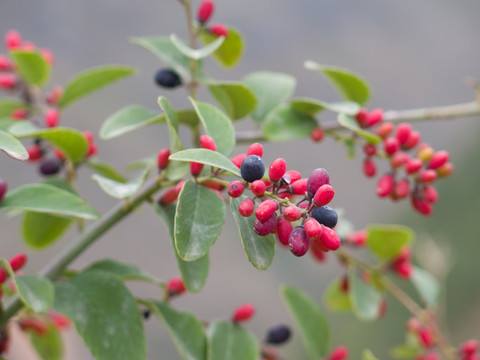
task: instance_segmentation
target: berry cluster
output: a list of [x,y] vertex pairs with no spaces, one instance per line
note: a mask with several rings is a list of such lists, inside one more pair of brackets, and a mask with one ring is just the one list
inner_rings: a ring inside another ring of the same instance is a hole
[[370,128],[375,127],[374,132],[382,138],[383,150],[379,150],[376,145],[369,143],[364,144],[363,149],[365,156],[363,171],[367,177],[374,177],[377,172],[375,157],[386,158],[389,162],[390,170],[379,178],[376,187],[376,194],[382,198],[390,198],[395,201],[409,197],[413,208],[421,214],[427,216],[433,213],[433,204],[438,200],[438,193],[432,184],[440,177],[445,177],[451,174],[454,166],[449,161],[449,153],[445,151],[436,151],[427,144],[420,144],[421,136],[419,132],[415,131],[409,123],[401,123],[396,126],[391,122],[383,122],[383,110],[377,109],[368,112],[363,108],[356,114],[356,122],[363,128]]
[[[322,253],[316,256],[323,258],[323,253],[337,249],[340,245],[340,238],[333,229],[337,225],[338,216],[335,210],[328,206],[334,196],[334,190],[330,183],[328,172],[324,169],[320,168],[313,171],[308,178],[302,178],[300,172],[293,170],[287,171],[287,165],[284,159],[280,158],[273,161],[268,169],[268,179],[264,179],[265,167],[263,159],[263,147],[258,142],[250,146],[247,153],[235,156],[232,161],[240,170],[244,182],[234,181],[229,184],[228,193],[233,198],[241,196],[247,187],[255,196],[242,200],[239,206],[239,213],[246,218],[255,213],[254,231],[261,236],[265,236],[271,233],[276,233],[280,243],[289,247],[291,252],[296,256],[304,256],[310,248],[314,254]],[[292,203],[296,197],[301,197],[297,204]],[[261,201],[255,210],[255,200]]]
[[459,349],[459,353],[461,358],[461,360],[479,360],[480,358],[478,351],[479,344],[477,340],[468,340],[461,345]]
[[[0,299],[3,295],[3,291],[2,287],[6,285],[12,293],[16,292],[15,286],[13,282],[9,277],[8,272],[4,268],[0,268]],[[12,257],[9,261],[10,266],[15,273],[20,271],[27,263],[27,257],[24,253],[19,253]]]

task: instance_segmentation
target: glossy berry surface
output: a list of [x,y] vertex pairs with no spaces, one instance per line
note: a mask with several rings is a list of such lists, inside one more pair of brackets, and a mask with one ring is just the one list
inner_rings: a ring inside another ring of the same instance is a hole
[[330,203],[334,196],[334,190],[332,186],[328,184],[325,184],[320,187],[316,192],[314,196],[314,201],[316,206],[322,206],[326,205]]
[[50,175],[54,175],[58,173],[60,171],[61,167],[61,163],[58,159],[54,158],[48,158],[50,159],[45,159],[40,165],[39,170],[42,175],[46,175],[46,176]]
[[253,194],[260,197],[263,196],[266,190],[266,186],[264,182],[261,180],[257,180],[253,182],[252,181],[250,189]]
[[160,87],[172,89],[181,85],[182,83],[181,79],[180,78],[177,73],[176,74],[173,70],[167,69],[161,69],[156,72],[156,73],[154,77],[155,83]]
[[216,151],[216,146],[215,142],[212,137],[211,137],[208,135],[201,135],[199,139],[200,147],[204,149],[208,149],[214,151]]
[[205,164],[194,162],[190,162],[190,171],[193,176],[196,176],[200,174],[203,169],[204,165]]
[[166,148],[160,150],[157,157],[157,165],[159,169],[164,169],[168,166],[170,153],[170,149]]
[[212,17],[215,7],[215,5],[213,1],[209,0],[205,0],[200,3],[200,4],[198,8],[197,15],[197,20],[202,24],[206,22]]
[[273,200],[269,199],[264,201],[256,208],[255,215],[257,219],[261,221],[265,221],[271,217],[275,212],[276,211],[278,206],[276,202]]
[[292,224],[287,220],[283,219],[279,219],[277,223],[277,236],[279,240],[282,245],[288,245],[288,240],[290,235],[293,230]]
[[255,209],[255,204],[253,200],[248,198],[241,201],[239,205],[239,211],[240,215],[245,216],[243,217],[248,217],[252,215]]
[[337,250],[339,247],[341,243],[340,239],[337,233],[333,230],[328,227],[324,227],[322,232],[320,236],[320,241],[327,249],[332,250]]
[[12,266],[13,271],[15,271],[19,270],[24,267],[27,261],[27,257],[25,254],[21,253],[19,253],[11,258],[9,261],[11,268]]
[[235,322],[241,322],[249,320],[252,318],[255,312],[255,307],[251,304],[243,304],[235,309],[232,315],[232,320]]
[[309,239],[312,240],[319,241],[322,233],[323,229],[322,225],[316,220],[314,218],[310,218],[305,222],[304,226],[305,232]]
[[273,232],[275,229],[277,225],[277,217],[275,213],[272,216],[265,221],[261,221],[257,219],[255,219],[254,226],[254,230],[257,234],[261,236],[265,236]]
[[278,325],[271,328],[267,331],[267,335],[265,341],[270,344],[276,344],[276,345],[285,343],[289,340],[291,335],[291,331],[289,327],[285,325]]
[[222,36],[227,37],[229,32],[228,28],[224,25],[223,24],[215,23],[210,26],[209,29],[212,34],[218,36]]
[[262,145],[259,143],[252,143],[254,144],[250,145],[247,151],[247,156],[250,155],[256,155],[262,158],[264,150]]
[[263,176],[265,172],[265,166],[264,162],[262,158],[256,155],[248,155],[243,161],[240,169],[241,173],[243,179],[248,182],[252,182],[256,180],[260,180]]
[[273,161],[269,169],[269,175],[270,181],[275,182],[279,181],[283,176],[285,174],[287,165],[285,160],[282,158],[280,158]]
[[283,214],[284,218],[289,221],[295,221],[299,219],[301,215],[301,213],[299,209],[297,207],[293,206],[289,206],[285,208],[284,207]]
[[233,181],[228,185],[228,189],[227,191],[230,197],[235,198],[236,198],[242,195],[244,191],[244,186],[242,182],[240,181]]
[[247,156],[246,154],[240,154],[235,156],[234,156],[231,161],[236,167],[240,169],[242,164],[244,160]]
[[60,117],[59,111],[55,108],[49,108],[45,113],[44,119],[46,127],[54,127],[58,126],[59,121]]
[[310,197],[313,197],[317,191],[321,186],[326,184],[330,184],[330,180],[328,172],[324,169],[322,168],[318,168],[314,170],[313,170],[309,177],[308,178],[307,183],[307,187],[306,189]]
[[315,207],[312,211],[312,212],[311,216],[321,224],[330,228],[334,228],[336,226],[338,219],[338,215],[336,211],[332,208],[328,206],[324,206],[320,207]]
[[169,279],[166,285],[167,291],[170,296],[174,295],[178,295],[185,292],[186,290],[185,284],[181,278],[172,278],[170,279]]
[[306,234],[305,230],[303,226],[299,226],[294,229],[290,235],[288,243],[289,244],[289,248],[292,253],[293,254],[298,257],[302,256],[306,254],[309,248],[309,240]]

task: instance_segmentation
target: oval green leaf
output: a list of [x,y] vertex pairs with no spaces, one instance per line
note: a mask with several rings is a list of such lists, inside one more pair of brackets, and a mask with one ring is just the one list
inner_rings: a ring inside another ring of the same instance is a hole
[[143,325],[136,301],[119,277],[109,272],[101,271],[88,271],[78,275],[70,282],[57,283],[55,287],[55,299],[54,306],[55,310],[69,317],[74,323],[77,330],[94,357],[98,360],[146,360],[146,343]]
[[22,78],[29,84],[33,84],[41,87],[45,85],[50,79],[51,67],[40,53],[36,51],[13,51],[10,53],[12,58]]
[[227,82],[212,83],[208,84],[208,88],[212,96],[217,100],[229,117],[233,120],[241,119],[251,113],[254,109],[257,103],[256,97],[251,90],[241,83]]
[[27,184],[9,192],[0,204],[0,210],[22,210],[59,215],[68,217],[72,217],[88,219],[96,219],[100,217],[98,213],[87,204],[83,199],[76,195],[64,190],[51,185],[41,184]]
[[109,179],[114,180],[118,182],[123,183],[127,182],[127,179],[115,169],[112,165],[105,162],[99,161],[98,159],[92,160],[94,159],[90,159],[84,163],[85,165],[95,171],[99,174]]
[[438,306],[440,298],[441,292],[441,287],[437,279],[432,275],[428,272],[418,267],[414,267],[411,279],[412,283],[420,295],[423,301],[430,307],[434,308]]
[[368,142],[372,144],[376,144],[382,141],[382,140],[379,136],[361,128],[353,117],[343,113],[338,114],[338,121],[341,126],[352,131],[357,134],[363,138]]
[[366,228],[367,232],[367,244],[372,253],[381,259],[385,259],[388,260],[393,258],[398,255],[403,247],[413,242],[414,235],[413,231],[407,227],[396,225],[371,225]]
[[208,347],[208,360],[258,360],[260,355],[260,347],[256,338],[243,327],[226,321],[214,321],[207,327]]
[[151,170],[151,167],[148,167],[143,171],[136,177],[129,181],[125,183],[116,181],[102,176],[97,174],[92,175],[92,179],[97,182],[104,192],[113,197],[120,199],[124,199],[129,197],[133,195],[140,190],[140,189],[145,182]]
[[22,235],[24,240],[27,245],[37,250],[43,249],[51,245],[63,235],[73,222],[73,220],[69,218],[65,218],[45,213],[26,211],[23,217],[21,228],[22,228]]
[[223,155],[217,152],[206,149],[188,149],[186,150],[180,151],[174,154],[170,155],[169,159],[171,160],[186,161],[190,162],[192,161],[197,162],[217,168],[225,170],[233,174],[238,177],[241,177],[239,170],[232,162],[232,161]]
[[175,246],[180,257],[186,261],[190,261],[198,259],[204,256],[213,245],[220,234],[225,220],[225,205],[218,195],[209,189],[194,182],[189,180],[183,186],[178,198],[178,203],[175,218]]
[[352,307],[348,293],[342,290],[341,283],[342,279],[336,279],[335,281],[331,282],[325,291],[324,296],[324,301],[327,306],[331,311],[342,312],[350,312]]
[[304,293],[297,289],[291,286],[285,285],[281,287],[281,294],[288,309],[300,330],[301,338],[309,356],[312,360],[316,360],[325,356],[328,350],[329,338],[329,331],[328,324],[323,313],[317,305],[314,300]]
[[[235,28],[228,26],[229,33],[222,45],[216,50],[213,54],[214,59],[221,65],[227,68],[231,68],[235,66],[240,60],[243,54],[244,48],[244,43],[243,38],[240,32]],[[218,39],[218,37],[212,34],[207,31],[202,31],[200,34],[201,40],[206,44],[212,43]]]
[[248,75],[244,78],[244,82],[247,86],[255,95],[257,99],[257,105],[251,116],[254,121],[264,121],[268,113],[280,104],[287,100],[292,94],[296,85],[296,79],[290,75],[282,73],[268,72],[256,72]]
[[360,76],[344,68],[322,65],[312,61],[306,61],[304,66],[308,69],[318,71],[324,75],[340,92],[346,99],[356,102],[362,105],[367,102],[370,96],[370,89],[366,81]]
[[275,238],[271,233],[267,236],[260,236],[254,232],[254,217],[244,217],[239,214],[238,209],[240,202],[246,198],[246,196],[242,196],[237,198],[231,198],[230,203],[230,208],[238,227],[244,250],[251,264],[256,268],[260,270],[266,270],[271,264],[273,260],[275,252]]
[[379,308],[382,297],[380,293],[373,285],[365,283],[357,273],[357,269],[352,266],[349,270],[349,283],[350,289],[349,293],[353,311],[357,318],[364,321],[371,321],[377,319],[379,314]]
[[315,129],[318,125],[315,119],[308,115],[296,111],[288,105],[280,105],[268,114],[263,124],[262,129],[263,134],[269,141],[284,141],[309,136],[313,129]]
[[163,282],[158,278],[150,274],[144,270],[137,266],[133,264],[124,263],[111,259],[104,259],[96,262],[87,267],[83,272],[90,271],[105,271],[113,274],[117,276],[122,280],[127,281],[142,281],[150,283],[156,285],[163,286]]
[[204,48],[193,49],[187,45],[184,41],[174,34],[170,34],[170,40],[177,49],[183,54],[189,58],[195,60],[199,60],[208,56],[218,49],[221,46],[225,39],[225,37],[218,37],[212,42],[203,47]]
[[24,146],[13,136],[3,131],[0,131],[0,149],[4,151],[8,155],[13,158],[19,160],[27,160],[29,157],[28,153]]
[[37,332],[32,330],[28,331],[31,343],[42,360],[60,360],[64,359],[64,352],[63,339],[59,329],[51,323],[49,323],[47,328],[47,332],[41,334]]
[[3,98],[0,102],[0,118],[10,118],[13,111],[19,109],[24,109],[28,107],[28,104],[25,103],[13,98]]
[[315,99],[305,98],[296,98],[291,100],[290,105],[292,108],[301,113],[308,115],[313,116],[320,112],[324,110],[328,110],[339,113],[344,113],[352,116],[357,114],[361,107],[357,103],[350,101],[345,101],[329,103],[321,101]]
[[59,102],[59,107],[62,109],[84,97],[91,93],[96,91],[110,84],[135,73],[135,69],[127,66],[119,65],[105,65],[95,68],[89,69],[75,76],[67,85]]

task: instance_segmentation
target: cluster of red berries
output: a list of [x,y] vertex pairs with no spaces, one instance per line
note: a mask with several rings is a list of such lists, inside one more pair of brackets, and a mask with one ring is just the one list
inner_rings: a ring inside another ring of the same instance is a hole
[[411,248],[408,246],[404,246],[398,255],[391,263],[391,268],[399,277],[407,280],[410,279],[413,271],[413,267],[411,263]]
[[477,340],[468,340],[461,345],[459,349],[459,353],[461,358],[461,360],[479,360],[480,358],[478,351],[479,344]]
[[[323,253],[337,249],[340,245],[340,238],[333,229],[336,225],[338,216],[334,209],[327,206],[332,200],[334,196],[334,190],[330,183],[330,179],[327,170],[320,168],[314,170],[308,178],[302,178],[300,172],[293,170],[287,171],[287,165],[285,160],[281,158],[274,160],[269,167],[268,179],[264,179],[265,167],[263,159],[263,148],[261,144],[255,143],[250,146],[246,154],[237,155],[231,161],[240,168],[243,181],[232,181],[228,187],[228,194],[234,198],[241,196],[246,188],[250,189],[254,196],[244,199],[239,205],[239,213],[246,218],[255,213],[254,231],[261,237],[275,232],[281,244],[289,247],[291,252],[296,256],[304,256],[310,248],[315,253]],[[297,204],[292,203],[296,196],[302,197]],[[256,199],[261,202],[255,210],[255,203]]]
[[[204,27],[211,18],[214,12],[215,8],[215,2],[209,0],[202,1],[197,10],[197,19],[201,27]],[[228,36],[228,28],[223,24],[217,23],[213,23],[209,25],[207,30],[212,34],[218,36]]]
[[[374,131],[383,141],[383,151],[379,151],[376,145],[367,142],[363,148],[366,157],[363,164],[363,172],[368,177],[374,177],[378,171],[374,160],[375,156],[388,158],[390,165],[390,170],[379,178],[376,188],[377,195],[382,198],[390,198],[395,201],[409,197],[413,208],[423,215],[431,215],[433,211],[433,204],[438,200],[438,193],[432,185],[439,177],[445,177],[451,174],[453,170],[453,164],[449,162],[449,153],[445,151],[436,151],[427,144],[420,144],[421,136],[419,132],[415,131],[409,123],[400,123],[395,127],[394,122],[383,122],[383,111],[379,108],[368,112],[364,108],[357,113],[356,118],[358,125],[364,128],[376,127]],[[414,155],[407,153],[412,151]]]
[[[16,272],[20,271],[25,265],[27,262],[27,257],[24,253],[19,253],[12,257],[9,261],[9,263],[13,271]],[[3,268],[0,268],[0,299],[3,295],[3,291],[1,287],[2,285],[6,283],[9,278],[8,272]],[[12,292],[16,290],[14,286],[13,281],[9,281],[8,284]]]
[[433,349],[435,345],[435,341],[434,336],[430,328],[421,324],[421,322],[416,318],[411,318],[407,323],[407,331],[412,334],[416,335],[418,342],[422,348],[422,352],[415,357],[415,360],[440,360],[440,356]]

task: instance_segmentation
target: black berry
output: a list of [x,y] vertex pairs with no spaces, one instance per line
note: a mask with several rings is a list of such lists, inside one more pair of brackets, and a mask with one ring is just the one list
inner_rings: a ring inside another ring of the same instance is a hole
[[51,158],[43,161],[40,165],[39,170],[42,175],[53,175],[57,174],[60,170],[61,166],[61,162],[57,159],[55,158]]
[[249,182],[253,182],[253,181],[262,179],[265,171],[265,166],[264,162],[260,156],[254,155],[248,155],[243,161],[240,168],[242,177],[245,181]]
[[319,223],[330,228],[334,228],[336,226],[338,219],[338,215],[336,211],[332,208],[328,206],[324,206],[320,207],[315,207],[312,212],[312,217],[316,219]]
[[155,82],[158,86],[166,88],[174,88],[178,86],[182,83],[180,78],[177,73],[169,69],[160,69],[155,75]]
[[147,309],[143,311],[142,316],[143,314],[143,319],[146,320],[148,320],[150,318],[151,312],[149,309]]
[[289,340],[290,336],[291,336],[291,332],[289,327],[285,325],[278,325],[273,327],[268,330],[265,342],[272,344],[280,344],[284,343]]

